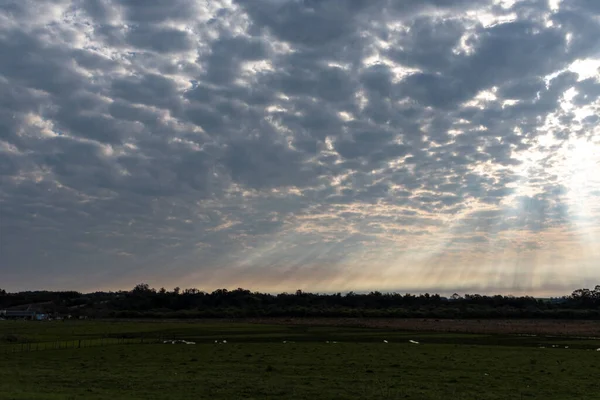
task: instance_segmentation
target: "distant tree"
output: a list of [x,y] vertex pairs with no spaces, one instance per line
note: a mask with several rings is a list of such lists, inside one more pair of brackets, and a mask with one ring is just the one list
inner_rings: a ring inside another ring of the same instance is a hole
[[0,289],[0,309],[39,303],[42,307],[62,313],[73,313],[75,306],[81,314],[97,317],[208,318],[269,317],[381,317],[450,318],[576,318],[600,320],[600,284],[593,289],[579,289],[566,296],[549,300],[543,300],[528,296],[514,296],[467,294],[462,297],[455,293],[451,298],[457,302],[448,302],[437,294],[426,293],[421,295],[373,292],[357,294],[351,291],[344,296],[339,293],[325,294],[302,292],[273,294],[256,292],[241,288],[231,291],[219,289],[210,293],[195,289],[156,290],[142,282],[129,291],[87,293],[83,294],[73,291],[54,292],[50,291],[30,291],[7,294],[5,290]]
[[138,284],[134,287],[133,292],[150,292],[151,290],[148,284],[144,283],[139,283],[141,284]]

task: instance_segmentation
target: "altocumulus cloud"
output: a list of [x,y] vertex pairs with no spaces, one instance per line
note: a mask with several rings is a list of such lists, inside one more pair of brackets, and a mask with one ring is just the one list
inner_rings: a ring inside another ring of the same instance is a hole
[[3,0],[0,5],[0,257],[2,285],[14,290],[34,287],[90,289],[125,288],[143,280],[155,285],[195,286],[205,289],[242,286],[262,290],[340,290],[479,291],[551,293],[594,284],[600,274],[600,127],[600,2],[587,0],[446,1],[428,0],[241,0],[235,1],[153,0]]

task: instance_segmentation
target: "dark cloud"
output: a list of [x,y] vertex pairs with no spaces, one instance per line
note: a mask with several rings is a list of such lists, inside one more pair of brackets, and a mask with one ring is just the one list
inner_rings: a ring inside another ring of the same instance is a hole
[[170,53],[186,51],[192,49],[194,45],[191,35],[184,31],[167,28],[153,28],[144,26],[130,29],[127,33],[126,40],[129,45],[141,49],[150,50],[161,53]]
[[260,40],[236,36],[220,38],[213,43],[211,47],[211,52],[206,61],[206,79],[210,82],[217,84],[228,84],[239,75],[240,64],[245,61],[257,61],[267,58],[267,50],[265,44]]
[[388,34],[388,39],[399,46],[391,46],[387,52],[390,58],[399,63],[408,67],[418,68],[428,72],[438,72],[446,70],[459,58],[452,50],[458,45],[466,30],[464,23],[458,19],[446,19],[427,16],[421,16],[413,20],[401,31],[396,34]]
[[[190,17],[194,15],[198,10],[197,2],[193,0],[180,0],[175,2],[167,0],[161,0],[153,1],[151,5],[142,0],[124,0],[119,2],[124,11],[124,16],[127,20],[141,24],[145,23],[149,24],[167,21],[189,21]],[[101,0],[94,3],[103,3]],[[104,1],[104,7],[108,2]]]
[[238,1],[244,8],[257,26],[267,28],[276,36],[282,40],[305,46],[320,46],[338,40],[347,41],[349,36],[353,36],[357,34],[353,26],[359,10],[365,7],[368,2],[362,1],[353,2],[335,1],[294,1],[277,3],[260,1]]
[[147,74],[143,76],[135,76],[119,78],[112,81],[112,98],[119,98],[132,103],[148,105],[163,108],[175,108],[179,102],[178,92],[175,83],[170,79],[160,75],[154,74]]

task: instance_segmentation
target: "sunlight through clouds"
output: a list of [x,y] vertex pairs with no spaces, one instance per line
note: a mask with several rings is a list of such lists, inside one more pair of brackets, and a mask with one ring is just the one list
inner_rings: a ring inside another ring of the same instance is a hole
[[571,220],[577,229],[577,233],[583,243],[587,247],[594,257],[600,256],[600,250],[598,245],[600,241],[599,230],[600,203],[599,199],[600,191],[600,134],[594,137],[576,139],[569,142],[564,151],[566,152],[564,170],[568,178],[567,191],[571,213]]
[[465,0],[349,1],[240,0],[214,1],[187,0],[151,1],[8,0],[0,10],[0,258],[4,283],[16,291],[26,285],[85,290],[126,288],[143,281],[155,286],[240,287],[268,291],[303,289],[317,291],[360,290],[522,292],[543,294],[594,285],[600,273],[600,78],[598,6],[588,1]]

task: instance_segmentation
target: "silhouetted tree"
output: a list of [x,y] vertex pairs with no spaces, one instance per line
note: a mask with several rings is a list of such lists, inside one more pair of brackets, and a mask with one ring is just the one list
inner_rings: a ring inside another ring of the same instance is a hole
[[537,299],[530,296],[489,296],[477,294],[466,294],[462,297],[455,293],[449,300],[437,294],[384,293],[376,291],[365,294],[350,292],[344,295],[340,293],[328,294],[310,293],[298,290],[293,293],[267,294],[240,288],[231,291],[219,289],[209,293],[193,288],[183,290],[176,288],[169,292],[163,288],[156,290],[142,282],[129,291],[82,293],[71,291],[54,292],[44,291],[9,293],[0,289],[0,308],[5,308],[32,304],[48,310],[74,314],[81,313],[90,316],[177,318],[272,316],[312,317],[327,316],[356,317],[481,318],[581,318],[600,319],[600,284],[592,290],[583,288],[573,291],[571,295],[547,300]]

